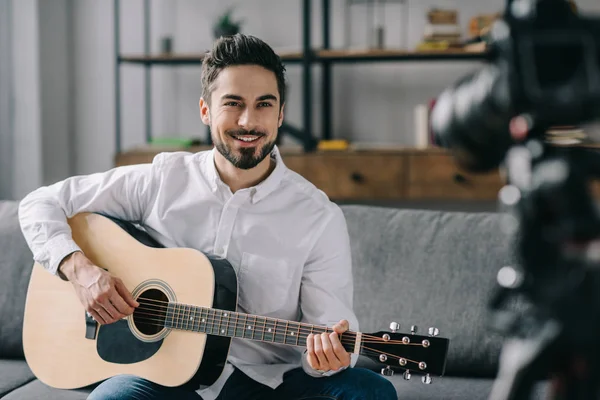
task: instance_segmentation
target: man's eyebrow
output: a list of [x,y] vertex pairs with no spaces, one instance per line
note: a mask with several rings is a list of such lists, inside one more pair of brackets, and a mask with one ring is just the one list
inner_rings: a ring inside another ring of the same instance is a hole
[[272,100],[277,101],[277,97],[275,95],[271,94],[264,94],[266,95],[259,96],[257,99],[257,101]]
[[221,99],[225,99],[240,100],[240,101],[244,99],[241,96],[232,94],[223,94],[225,95],[221,96]]

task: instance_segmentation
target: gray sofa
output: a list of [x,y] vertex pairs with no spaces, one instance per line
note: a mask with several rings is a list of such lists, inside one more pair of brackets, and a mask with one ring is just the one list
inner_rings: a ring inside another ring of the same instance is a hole
[[[501,234],[498,215],[490,213],[475,213],[420,211],[352,205],[343,205],[352,241],[355,283],[355,307],[363,332],[388,331],[391,320],[400,323],[402,331],[409,331],[411,325],[417,325],[421,334],[433,325],[440,330],[440,336],[450,338],[446,376],[433,379],[432,385],[424,385],[416,374],[408,382],[399,374],[389,377],[396,387],[400,400],[416,399],[487,399],[497,368],[502,338],[487,327],[487,301],[493,287],[498,268],[513,262],[510,240]],[[38,399],[85,399],[89,390],[62,391],[47,387],[33,376],[23,357],[21,330],[25,298],[32,264],[31,255],[21,235],[17,219],[17,202],[0,202],[0,398],[7,400]],[[542,399],[548,387],[542,383],[537,388],[536,398]],[[53,340],[49,331],[48,341]]]

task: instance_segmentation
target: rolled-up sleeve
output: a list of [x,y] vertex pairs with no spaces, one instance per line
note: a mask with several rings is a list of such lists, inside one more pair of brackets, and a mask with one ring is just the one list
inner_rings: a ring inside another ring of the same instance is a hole
[[[318,236],[309,258],[304,268],[301,285],[300,304],[302,315],[302,321],[310,324],[332,326],[344,319],[349,322],[349,330],[358,331],[359,327],[358,321],[353,310],[353,285],[351,252],[349,236],[345,219],[342,210],[336,205],[332,203],[330,216],[323,226],[322,232]],[[307,374],[315,377],[332,375],[343,370],[323,372],[314,369],[307,363],[307,355],[306,350],[302,356],[302,367]],[[357,363],[358,355],[351,354],[351,368]]]
[[35,260],[51,273],[56,275],[59,264],[70,253],[81,250],[74,240],[67,219],[81,212],[99,212],[129,221],[142,221],[155,194],[156,176],[155,170],[157,161],[152,164],[146,164],[118,167],[105,172],[72,177],[48,186],[40,187],[23,198],[19,205],[19,220],[22,232]]

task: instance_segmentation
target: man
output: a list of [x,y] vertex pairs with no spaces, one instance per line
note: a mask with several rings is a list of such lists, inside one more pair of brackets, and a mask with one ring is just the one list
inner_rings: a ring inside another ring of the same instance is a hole
[[239,308],[244,312],[335,327],[335,333],[309,336],[305,353],[291,347],[239,339],[232,340],[227,367],[218,381],[206,389],[166,388],[133,376],[117,376],[102,382],[90,395],[89,399],[199,399],[256,399],[261,398],[294,399],[331,398],[342,399],[397,399],[393,385],[374,372],[353,367],[356,361],[342,348],[338,335],[348,329],[359,330],[352,308],[352,281],[349,239],[342,211],[313,185],[286,167],[275,145],[278,129],[283,121],[285,98],[285,70],[279,58],[268,45],[255,37],[239,35],[218,40],[204,59],[202,74],[203,92],[199,104],[202,122],[210,126],[214,149],[194,154],[184,152],[162,153],[149,164],[115,168],[107,172],[75,177],[34,191],[21,202],[19,215],[23,232],[36,260],[52,273],[70,281],[83,305],[100,324],[110,324],[131,313],[138,304],[118,278],[92,264],[73,240],[65,218],[81,212],[100,212],[124,220],[139,223],[158,241],[168,247],[190,247],[225,258],[236,268],[239,287]]

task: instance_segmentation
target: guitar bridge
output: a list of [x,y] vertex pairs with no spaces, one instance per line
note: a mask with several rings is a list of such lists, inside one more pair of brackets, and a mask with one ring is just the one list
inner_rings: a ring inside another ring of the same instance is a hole
[[90,313],[86,311],[85,314],[85,319],[86,327],[85,338],[93,340],[96,339],[97,323],[97,321],[95,321]]

